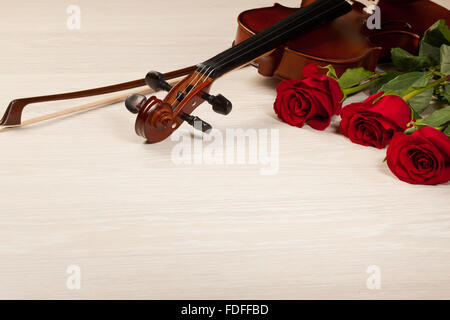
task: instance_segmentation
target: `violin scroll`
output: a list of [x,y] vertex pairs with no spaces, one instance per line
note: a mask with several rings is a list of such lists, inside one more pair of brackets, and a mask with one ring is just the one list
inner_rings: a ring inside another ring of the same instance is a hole
[[[138,109],[138,114],[135,125],[135,129],[137,134],[145,138],[152,143],[158,142],[163,140],[169,136],[177,126],[171,106],[153,96],[148,99],[143,99],[136,105],[136,109]],[[133,95],[126,100],[133,99]],[[135,96],[133,100],[138,101]]]
[[190,115],[199,105],[205,101],[212,105],[214,111],[221,114],[226,115],[231,112],[232,106],[230,101],[220,94],[216,96],[208,94],[210,85],[214,80],[200,70],[196,70],[174,86],[167,83],[162,74],[156,71],[148,72],[145,78],[145,83],[156,92],[162,90],[169,92],[163,101],[153,96],[148,99],[144,96],[139,94],[135,94],[128,97],[125,102],[126,108],[132,113],[137,114],[135,129],[137,134],[147,139],[148,142],[153,143],[159,142],[165,139],[169,136],[185,121],[196,129],[206,133],[211,132],[212,126],[208,123],[196,116]]

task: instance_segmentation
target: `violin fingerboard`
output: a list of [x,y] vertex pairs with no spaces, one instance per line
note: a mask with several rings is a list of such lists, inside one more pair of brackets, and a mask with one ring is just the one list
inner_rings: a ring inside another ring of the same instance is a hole
[[228,72],[246,64],[265,54],[302,34],[306,33],[343,15],[351,11],[353,6],[345,0],[318,0],[305,7],[301,8],[291,15],[250,38],[229,49],[198,65],[199,70],[203,70],[202,73],[207,72],[210,78],[216,78]]

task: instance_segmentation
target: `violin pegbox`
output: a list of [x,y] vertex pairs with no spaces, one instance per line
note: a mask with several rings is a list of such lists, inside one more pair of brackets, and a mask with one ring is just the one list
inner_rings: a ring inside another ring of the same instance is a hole
[[145,80],[148,86],[156,92],[162,90],[169,92],[163,101],[153,96],[148,99],[145,96],[136,94],[128,97],[125,102],[126,107],[130,112],[138,114],[136,119],[135,128],[137,134],[147,139],[148,142],[153,143],[159,142],[170,136],[185,121],[196,129],[201,131],[207,133],[212,129],[212,126],[198,117],[190,115],[199,105],[205,101],[212,105],[215,112],[225,115],[230,113],[232,108],[231,102],[221,95],[213,96],[208,93],[210,86],[214,79],[198,70],[196,70],[187,76],[173,87],[166,81],[161,73],[154,71],[147,73]]

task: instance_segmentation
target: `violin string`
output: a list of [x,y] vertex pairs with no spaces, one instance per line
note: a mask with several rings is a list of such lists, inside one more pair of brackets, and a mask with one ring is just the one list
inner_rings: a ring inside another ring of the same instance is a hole
[[[195,87],[200,84],[200,79],[202,82],[201,83],[204,83],[215,70],[215,68],[211,67],[212,68],[208,68],[209,72],[207,71],[203,74],[202,75],[194,86]],[[204,77],[203,81],[202,79],[203,78],[204,75]]]
[[193,87],[192,89],[196,87],[204,75],[206,73],[212,68],[211,66],[207,66],[206,70],[202,71],[203,68],[197,73],[201,75],[200,76],[199,78],[195,83],[194,85],[193,82],[192,80],[192,83],[189,84],[194,86]]
[[[271,37],[271,40],[276,39],[281,37],[285,34],[300,26],[296,25],[284,31],[283,33],[273,36],[273,32],[267,34],[262,38],[257,40],[261,41],[255,45],[255,43],[249,43],[245,46],[233,52],[229,55],[224,57],[220,60],[216,62],[216,68],[218,69],[223,67],[233,59],[238,59],[247,53],[242,51],[248,51],[248,47],[251,47],[251,49],[256,49],[261,47],[265,45],[268,41],[261,42],[268,37]],[[333,10],[340,5],[336,5],[322,12],[325,14]],[[301,23],[304,25],[312,21],[318,17],[313,17]],[[320,9],[320,7],[317,8]]]
[[[195,75],[190,81],[186,87],[193,85],[192,86],[191,90],[201,83],[199,82],[203,83],[206,81],[215,69],[212,66],[202,65],[202,68],[199,69]],[[177,96],[175,95],[173,99],[171,104],[174,104],[176,100]],[[199,76],[200,74],[200,76],[194,85],[194,83],[195,79]],[[185,97],[181,100],[182,102],[185,98]]]
[[[192,79],[188,86],[192,86],[191,90],[192,90],[198,85],[204,74],[203,72],[208,72],[208,70],[212,67],[208,66],[203,66]],[[194,79],[198,76],[198,73],[200,76],[196,82],[195,83],[194,85]],[[203,69],[206,68],[206,70]],[[182,102],[184,99],[183,97],[183,99]]]
[[[196,79],[197,78],[199,73],[202,74],[203,70],[208,66],[204,65],[203,65],[201,69],[192,77],[190,81],[186,87],[188,87],[192,85],[194,81],[194,79]],[[172,106],[175,102],[177,98],[177,95],[175,95],[172,100],[171,104]]]
[[[246,54],[241,52],[247,51],[250,45],[252,49],[259,48],[266,44],[269,41],[260,42],[264,40],[268,37],[270,37],[278,30],[274,30],[264,35],[261,39],[257,39],[258,43],[255,47],[255,44],[251,42],[228,55],[223,57],[217,61],[213,62],[217,65],[214,68],[219,69],[229,63],[231,59],[236,59],[241,57]],[[281,37],[285,34],[299,27],[297,24],[281,33],[276,34],[272,39],[276,39]],[[343,4],[341,1],[340,3],[321,12],[324,14],[328,13],[337,8]],[[318,17],[312,17],[307,20],[302,22],[302,26],[312,21]],[[319,5],[313,9],[315,11],[321,9],[323,7]],[[297,21],[293,18],[292,22],[289,22],[289,25]],[[325,2],[321,5],[325,6]]]
[[[214,61],[215,64],[223,63],[215,68],[221,68],[224,64],[225,60],[229,60],[233,58],[234,55],[240,54],[236,57],[238,58],[242,56],[242,51],[247,51],[249,46],[255,48],[255,44],[255,43],[250,40],[247,44],[239,48],[235,51],[231,51],[229,55],[226,55],[220,58],[219,61]],[[266,38],[271,37],[272,39],[273,34],[278,30],[273,30],[262,37],[257,41],[261,42],[256,48],[258,48],[267,43],[268,41],[263,42]],[[322,3],[313,8],[314,11],[310,12],[311,15],[320,9],[322,9],[322,6],[326,7],[326,3]],[[291,16],[291,20],[288,21],[285,28],[296,22],[301,17],[295,18]],[[296,25],[295,26],[286,30],[281,34],[277,34],[279,35],[274,37],[276,38],[281,36],[290,31],[300,26]],[[333,10],[341,5],[341,3],[338,4],[322,12],[325,14]],[[302,22],[303,25],[317,18],[313,17]],[[285,18],[289,20],[289,17]]]
[[[198,75],[199,73],[201,76],[203,71],[207,71],[207,67],[210,68],[207,66],[205,65],[204,64],[200,70],[196,70],[197,72],[197,73],[191,80],[186,87],[193,85],[194,81]],[[206,67],[206,70],[203,69],[205,69]]]
[[[205,73],[197,72],[200,73],[200,77],[197,81],[193,86],[193,88],[197,87],[200,83],[204,83],[209,77],[215,69],[213,67],[209,66],[205,71]],[[183,98],[182,102],[184,100]]]

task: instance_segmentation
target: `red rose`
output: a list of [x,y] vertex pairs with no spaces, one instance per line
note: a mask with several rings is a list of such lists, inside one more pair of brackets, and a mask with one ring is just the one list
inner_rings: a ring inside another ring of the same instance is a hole
[[313,129],[323,130],[329,126],[332,115],[338,115],[341,109],[343,94],[337,81],[325,75],[319,75],[317,65],[311,64],[305,67],[303,71],[304,80],[286,80],[281,82],[277,88],[277,96],[274,105],[274,109],[279,119],[293,126],[302,127],[307,122]]
[[[350,104],[342,109],[341,114],[342,119],[340,124],[341,132],[353,142],[358,144],[380,148],[384,148],[390,141],[396,132],[404,131],[411,120],[411,112],[409,106],[401,97],[393,95],[388,95],[380,98],[384,93],[380,92],[369,97],[363,102]],[[378,102],[373,102],[379,98]]]
[[440,131],[431,127],[425,127],[409,135],[397,132],[387,150],[387,163],[391,171],[401,180],[413,184],[420,184],[431,185],[445,183],[450,180],[450,138]]

